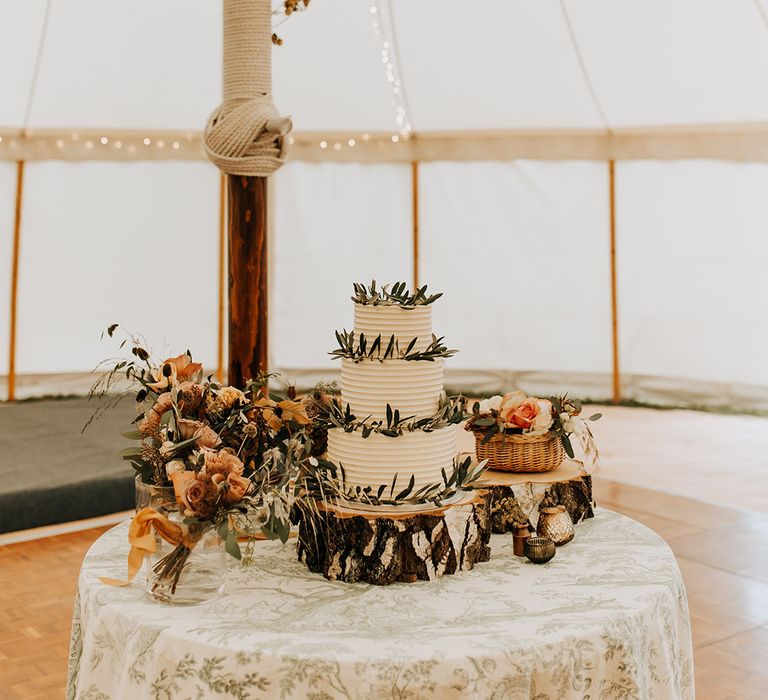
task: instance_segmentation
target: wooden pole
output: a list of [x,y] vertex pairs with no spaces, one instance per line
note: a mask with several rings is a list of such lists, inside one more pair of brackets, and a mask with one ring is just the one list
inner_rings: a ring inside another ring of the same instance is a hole
[[247,379],[256,377],[268,368],[268,281],[267,178],[227,175],[228,195],[229,291],[229,363],[228,384],[242,388]]
[[416,290],[419,286],[419,181],[419,162],[414,160],[411,164],[412,186],[412,232],[413,254],[413,289]]
[[619,362],[618,308],[617,291],[616,239],[616,216],[615,193],[615,160],[609,160],[609,201],[610,223],[610,263],[611,297],[612,339],[612,372],[613,402],[618,404],[621,400],[621,382]]
[[227,179],[225,174],[220,173],[219,200],[219,247],[218,270],[218,317],[217,340],[217,368],[216,375],[219,382],[223,384],[225,379],[224,364],[224,346],[226,307],[225,281],[227,272],[226,243],[227,232],[226,215]]
[[[226,152],[226,158],[217,164],[227,173],[228,267],[229,312],[228,331],[228,384],[244,389],[247,380],[256,378],[268,370],[268,252],[268,225],[267,174],[272,171],[268,159],[259,166],[258,159],[247,167],[231,162],[241,156],[254,156],[255,138],[263,139],[262,130],[279,135],[272,129],[283,126],[285,121],[277,117],[278,127],[268,123],[259,125],[256,118],[264,106],[259,103],[271,100],[272,7],[270,0],[223,0],[223,103],[213,120],[226,134],[223,144],[215,138],[216,126],[207,131],[205,140],[211,139]],[[252,102],[252,114],[237,111]],[[258,175],[231,174],[257,171]]]
[[20,249],[20,239],[25,161],[17,161],[17,173],[14,226],[12,254],[11,279],[10,308],[9,351],[8,386],[7,401],[15,401],[16,360],[17,311],[18,293],[18,276]]

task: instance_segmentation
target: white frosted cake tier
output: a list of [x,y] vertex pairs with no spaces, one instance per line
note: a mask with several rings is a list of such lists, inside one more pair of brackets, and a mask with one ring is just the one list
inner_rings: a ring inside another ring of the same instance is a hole
[[450,476],[457,451],[456,442],[456,426],[452,425],[431,432],[413,431],[394,438],[375,433],[364,439],[359,431],[348,433],[337,427],[328,431],[328,459],[337,465],[343,465],[346,477],[346,487],[371,486],[375,491],[382,483],[387,485],[387,494],[394,475],[399,474],[394,495],[406,488],[412,474],[415,478],[414,492],[426,484],[443,483],[441,469]]
[[370,416],[375,420],[386,419],[386,407],[388,403],[400,412],[400,417],[415,416],[419,418],[432,416],[437,410],[443,389],[443,359],[438,359],[432,362],[422,361],[388,360],[381,362],[377,360],[365,360],[358,363],[346,358],[342,360],[341,381],[341,396],[343,405],[349,403],[353,414],[360,420]]
[[382,354],[386,349],[387,343],[394,334],[401,350],[403,353],[412,339],[419,337],[414,349],[423,350],[432,342],[432,322],[430,306],[420,306],[410,309],[403,309],[397,306],[377,306],[354,304],[354,330],[356,339],[362,333],[367,337],[369,345],[380,333],[382,337]]

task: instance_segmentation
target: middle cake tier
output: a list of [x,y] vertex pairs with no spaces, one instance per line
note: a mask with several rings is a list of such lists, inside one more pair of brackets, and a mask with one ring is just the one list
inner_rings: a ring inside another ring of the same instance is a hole
[[359,420],[370,416],[375,420],[386,420],[386,405],[398,410],[401,417],[414,416],[421,418],[432,416],[438,409],[443,389],[443,359],[438,359],[432,362],[391,359],[381,362],[377,360],[364,360],[358,363],[346,358],[342,360],[341,383],[341,398],[344,405],[349,404],[352,412]]
[[442,470],[450,476],[457,451],[456,434],[457,426],[452,425],[429,432],[420,431],[406,432],[396,438],[374,433],[364,439],[359,431],[349,432],[336,428],[328,431],[328,459],[335,464],[344,466],[346,486],[371,486],[374,491],[383,484],[389,488],[394,476],[398,475],[395,494],[405,488],[413,475],[415,481],[414,491],[428,484],[443,483]]

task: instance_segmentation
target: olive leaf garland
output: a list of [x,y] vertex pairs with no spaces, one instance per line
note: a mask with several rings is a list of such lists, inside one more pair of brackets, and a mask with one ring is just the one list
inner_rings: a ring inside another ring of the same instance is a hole
[[358,363],[365,360],[377,360],[381,362],[390,359],[396,359],[408,361],[426,361],[433,362],[439,358],[450,358],[459,351],[455,349],[449,349],[443,342],[445,337],[438,337],[433,334],[431,343],[423,350],[414,349],[419,337],[414,337],[408,344],[405,350],[401,350],[399,342],[394,334],[389,337],[383,350],[383,336],[379,333],[371,343],[364,333],[360,333],[356,340],[355,332],[343,330],[334,332],[339,346],[328,354],[335,359],[346,358]]
[[442,481],[424,485],[415,491],[415,477],[411,475],[407,485],[398,491],[399,474],[395,474],[391,483],[364,487],[347,484],[343,465],[324,460],[316,459],[310,460],[302,485],[307,492],[314,494],[319,500],[340,499],[358,502],[373,506],[415,505],[430,504],[440,506],[461,491],[472,490],[486,468],[487,459],[474,465],[471,457],[464,458],[456,457],[449,475],[443,467],[441,471]]
[[463,422],[468,416],[466,409],[466,399],[459,395],[444,398],[434,415],[414,420],[415,415],[401,416],[400,411],[387,404],[385,420],[371,420],[371,415],[359,420],[353,413],[349,404],[343,406],[337,398],[332,399],[322,417],[317,420],[324,422],[326,428],[338,428],[350,433],[360,430],[362,438],[368,438],[373,432],[395,438],[407,432],[419,431],[430,432]]
[[378,289],[376,281],[372,280],[371,284],[367,286],[362,283],[353,283],[355,294],[351,298],[354,303],[362,305],[383,306],[398,306],[404,309],[412,309],[418,306],[427,306],[443,296],[443,292],[427,296],[427,284],[412,292],[408,289],[405,282],[397,282],[392,285],[384,285]]

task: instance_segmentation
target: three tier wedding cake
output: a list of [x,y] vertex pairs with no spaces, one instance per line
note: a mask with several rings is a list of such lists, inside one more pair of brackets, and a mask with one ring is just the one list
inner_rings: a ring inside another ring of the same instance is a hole
[[341,359],[341,403],[336,427],[328,431],[328,460],[341,468],[345,491],[359,489],[369,494],[396,493],[406,488],[411,494],[428,491],[431,485],[444,485],[453,471],[457,452],[456,431],[461,412],[446,400],[443,388],[443,360],[452,354],[432,332],[432,303],[442,295],[427,295],[426,286],[410,293],[402,282],[379,290],[374,283],[370,286],[355,284],[353,332],[336,333],[340,348],[331,354]]

